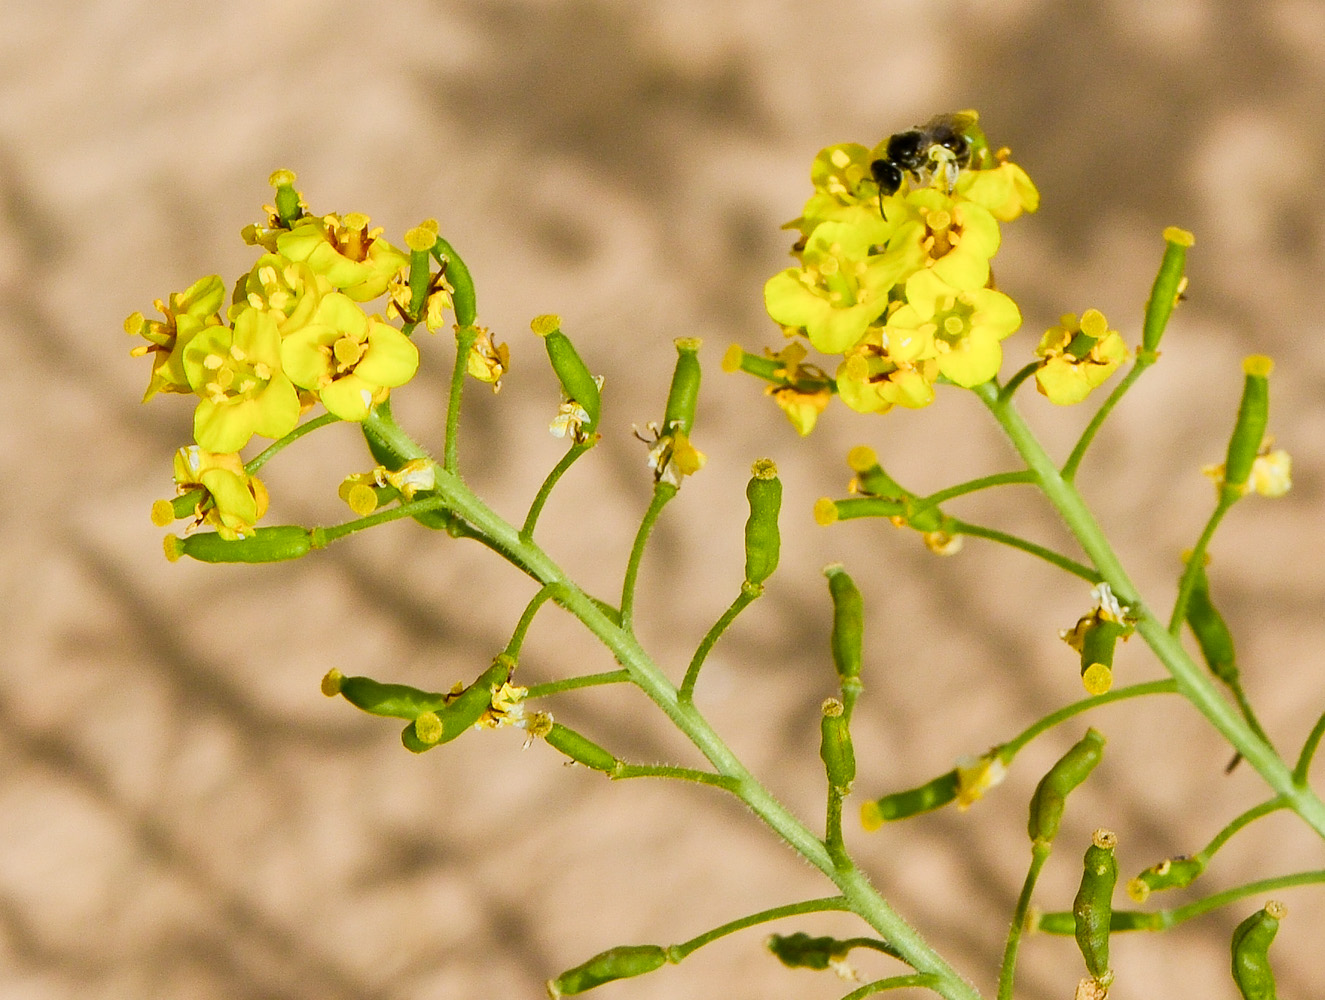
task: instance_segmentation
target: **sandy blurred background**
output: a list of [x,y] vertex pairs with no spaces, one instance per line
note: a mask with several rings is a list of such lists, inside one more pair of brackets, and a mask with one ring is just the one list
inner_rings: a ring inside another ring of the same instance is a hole
[[[1024,354],[1060,312],[1098,306],[1133,343],[1167,224],[1194,230],[1190,296],[1164,341],[1165,363],[1141,382],[1099,440],[1081,480],[1140,587],[1160,606],[1212,500],[1199,464],[1219,460],[1240,388],[1239,358],[1256,350],[1275,357],[1273,429],[1297,462],[1291,495],[1238,508],[1214,545],[1213,587],[1238,635],[1250,695],[1290,756],[1325,705],[1321,499],[1325,425],[1320,188],[1325,175],[1325,5],[1308,2],[634,2],[158,3],[9,0],[0,10],[0,457],[0,682],[0,992],[9,1000],[133,998],[380,1000],[542,996],[542,980],[616,942],[676,942],[746,912],[830,890],[741,810],[707,789],[605,781],[507,730],[416,758],[400,749],[396,727],[317,693],[328,666],[436,688],[473,677],[504,644],[531,587],[484,550],[397,523],[292,565],[244,568],[165,563],[148,506],[169,491],[170,454],[189,438],[189,405],[171,397],[140,408],[147,363],[129,358],[123,316],[211,271],[233,279],[253,258],[236,234],[258,216],[272,168],[291,167],[316,211],[366,211],[393,234],[434,215],[477,276],[481,319],[513,347],[514,367],[500,396],[470,389],[462,458],[470,482],[514,520],[561,451],[544,431],[557,392],[527,321],[555,310],[595,370],[606,374],[604,444],[567,477],[540,526],[547,547],[591,589],[611,598],[650,483],[630,427],[659,417],[677,335],[703,336],[707,373],[697,438],[711,460],[666,513],[639,584],[642,639],[675,675],[739,584],[743,485],[752,458],[774,456],[786,480],[783,569],[709,660],[699,702],[753,768],[814,824],[822,812],[816,710],[831,689],[823,564],[845,560],[868,601],[867,693],[857,715],[858,799],[922,782],[1080,693],[1073,657],[1055,636],[1087,608],[1086,588],[986,544],[941,561],[884,523],[812,524],[813,498],[845,490],[847,448],[866,441],[916,491],[1010,466],[1009,451],[971,401],[950,389],[930,411],[867,420],[834,409],[801,441],[749,381],[719,372],[723,348],[779,341],[761,306],[762,281],[783,265],[814,152],[831,141],[873,141],[943,111],[971,106],[1039,183],[1044,209],[1006,229],[998,281],[1021,302],[1027,325],[1007,350]],[[1229,752],[1188,708],[1159,702],[1097,712],[1110,756],[1073,803],[1039,898],[1050,909],[1070,905],[1090,829],[1114,828],[1125,873],[1201,845],[1264,793],[1248,767],[1224,777]],[[849,834],[876,883],[991,996],[1005,927],[1027,860],[1023,806],[1041,771],[1085,728],[1078,721],[1031,746],[999,792],[965,815],[949,810],[871,836]],[[753,930],[603,997],[837,998],[849,988],[825,974],[781,970]],[[1258,899],[1155,938],[1116,940],[1117,998],[1234,995],[1226,974],[1228,933]],[[319,433],[266,468],[276,522],[342,520],[334,485],[370,464],[352,427]],[[559,716],[634,761],[695,761],[638,695],[599,689],[555,704]],[[1280,814],[1232,841],[1203,880],[1207,890],[1322,864],[1321,842]],[[1284,892],[1291,913],[1274,948],[1282,996],[1320,995],[1321,892]],[[534,625],[520,673],[527,682],[611,667],[565,616],[549,610]],[[1069,997],[1081,970],[1071,941],[1034,938],[1024,946],[1020,998]],[[961,513],[1059,545],[1063,534],[1029,491],[1003,490]],[[396,413],[435,443],[449,338],[437,337]],[[1023,393],[1029,417],[1063,450],[1085,418]],[[1137,642],[1119,655],[1120,683],[1157,674]],[[821,915],[777,928],[853,934],[855,923]],[[896,966],[862,959],[872,978]]]

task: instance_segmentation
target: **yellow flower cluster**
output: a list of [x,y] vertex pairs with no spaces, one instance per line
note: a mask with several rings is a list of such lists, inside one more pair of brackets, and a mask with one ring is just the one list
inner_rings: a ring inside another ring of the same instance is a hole
[[[1012,298],[994,289],[989,263],[1000,243],[1000,224],[1038,207],[1038,193],[1025,172],[1008,158],[1007,150],[991,152],[972,111],[947,118],[961,127],[941,148],[936,141],[919,163],[898,170],[888,159],[889,139],[872,149],[849,142],[821,150],[810,171],[815,190],[800,217],[787,225],[803,234],[793,251],[799,263],[770,278],[765,287],[765,308],[789,337],[801,337],[822,354],[840,356],[833,379],[802,363],[805,348],[794,345],[776,356],[781,371],[769,373],[772,396],[802,434],[809,433],[834,388],[848,406],[860,412],[886,412],[894,406],[917,408],[930,404],[940,378],[968,388],[990,380],[1003,360],[1000,342],[1019,327],[1022,317]],[[894,191],[886,178],[889,170],[903,179]],[[926,134],[917,130],[923,153]],[[746,367],[736,358],[729,367]]]

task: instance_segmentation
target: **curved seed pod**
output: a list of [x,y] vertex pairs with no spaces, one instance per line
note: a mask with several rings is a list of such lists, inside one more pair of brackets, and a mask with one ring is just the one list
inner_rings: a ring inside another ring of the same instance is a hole
[[1106,738],[1091,727],[1082,739],[1067,751],[1040,781],[1031,800],[1029,808],[1028,834],[1033,842],[1051,842],[1058,832],[1068,794],[1084,780],[1100,761]]
[[412,752],[421,753],[453,740],[475,725],[491,706],[493,688],[509,678],[511,666],[507,660],[499,659],[469,686],[450,698],[444,707],[420,715],[402,731],[402,743]]
[[1185,857],[1175,857],[1159,862],[1139,874],[1128,882],[1126,892],[1133,900],[1139,903],[1144,902],[1151,891],[1185,887],[1190,884],[1203,872],[1205,861],[1199,858]]
[[1118,838],[1110,831],[1101,829],[1094,832],[1091,845],[1085,853],[1083,877],[1073,907],[1075,936],[1087,968],[1091,975],[1105,985],[1112,979],[1109,963],[1109,936],[1111,928],[1112,898],[1119,870],[1113,853]]
[[839,678],[845,681],[859,676],[861,670],[863,643],[863,604],[860,592],[841,564],[834,563],[824,568],[824,574],[828,579],[834,614],[830,640],[833,662]]
[[577,439],[592,440],[601,415],[601,404],[599,384],[578,354],[571,342],[560,329],[560,318],[553,315],[544,315],[536,318],[531,324],[532,330],[542,338],[552,367],[567,398],[578,404],[587,416],[578,433]]
[[457,325],[463,327],[473,325],[476,319],[476,294],[472,276],[464,262],[449,243],[439,236],[436,240],[433,252],[439,255],[439,261],[444,264],[446,280],[453,287],[452,298],[454,313]]
[[196,533],[183,538],[168,534],[163,542],[166,556],[172,563],[184,555],[197,560],[212,563],[263,563],[292,560],[303,556],[313,549],[324,546],[321,529],[306,529],[294,524],[257,528],[252,535],[228,541],[215,532]]
[[1244,1000],[1275,1000],[1276,994],[1275,980],[1268,959],[1268,950],[1277,932],[1280,921],[1287,911],[1278,901],[1268,901],[1265,906],[1239,924],[1235,930],[1231,941],[1232,965],[1232,977]]
[[840,701],[830,698],[824,702],[821,723],[821,740],[820,755],[825,766],[829,784],[843,794],[848,793],[856,775],[856,763],[847,719]]
[[568,970],[546,984],[548,995],[552,1000],[558,1000],[563,996],[579,994],[610,981],[638,976],[656,970],[667,962],[666,952],[662,947],[654,945],[634,946],[619,946],[600,953],[581,965]]
[[667,400],[662,428],[662,434],[670,434],[677,430],[689,436],[692,430],[701,378],[701,369],[697,354],[702,342],[697,338],[678,338],[675,342],[678,354]]
[[1273,368],[1273,360],[1262,355],[1252,355],[1243,360],[1244,388],[1234,429],[1230,438],[1225,462],[1224,489],[1236,491],[1238,495],[1244,492],[1255,458],[1263,440],[1268,422],[1268,377]]
[[1186,610],[1186,620],[1197,642],[1203,658],[1214,676],[1230,686],[1238,684],[1239,675],[1233,638],[1224,620],[1210,598],[1208,577],[1203,566],[1197,573],[1195,583],[1190,594]]
[[862,825],[868,831],[875,831],[885,822],[901,819],[937,809],[955,800],[960,788],[959,772],[954,769],[916,788],[888,795],[878,799],[865,802],[861,810]]
[[777,569],[780,553],[780,534],[778,522],[782,497],[782,483],[777,477],[777,467],[771,459],[760,459],[752,466],[752,477],[747,485],[746,491],[750,512],[745,528],[745,581],[756,586],[761,584]]
[[573,730],[554,722],[544,737],[547,743],[573,760],[594,770],[611,773],[619,762],[613,755],[595,743]]
[[1167,246],[1146,307],[1143,329],[1143,351],[1153,352],[1157,349],[1168,321],[1176,305],[1185,283],[1184,272],[1187,249],[1195,243],[1191,233],[1170,226],[1163,233]]

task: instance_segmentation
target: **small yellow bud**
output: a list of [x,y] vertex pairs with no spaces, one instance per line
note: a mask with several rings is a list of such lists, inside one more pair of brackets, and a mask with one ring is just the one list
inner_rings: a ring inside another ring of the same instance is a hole
[[1191,232],[1185,230],[1177,227],[1167,227],[1163,232],[1164,241],[1185,247],[1189,247],[1193,246],[1195,241],[1194,236]]
[[743,349],[739,344],[733,343],[727,350],[722,359],[721,366],[724,372],[731,373],[740,370],[745,353]]
[[561,328],[561,319],[558,315],[552,314],[544,314],[534,318],[531,322],[531,328],[534,333],[541,337],[545,337]]
[[325,674],[320,683],[320,690],[327,697],[334,697],[341,692],[344,676],[342,672],[333,667]]
[[168,500],[160,499],[152,503],[151,516],[152,523],[158,527],[164,527],[170,524],[176,519],[173,505]]
[[835,502],[830,497],[823,497],[815,502],[813,510],[814,519],[819,524],[825,526],[835,523],[838,519],[838,514]]
[[877,831],[883,824],[884,820],[880,808],[875,800],[868,800],[861,805],[861,823],[865,831],[870,832]]
[[1243,359],[1243,370],[1245,375],[1267,377],[1272,373],[1274,366],[1273,360],[1266,355],[1250,355]]
[[416,252],[426,252],[432,249],[437,239],[437,230],[421,225],[410,229],[405,234],[405,243],[410,250]]
[[290,170],[282,168],[275,171],[269,176],[269,185],[274,188],[293,185],[296,180],[296,173]]

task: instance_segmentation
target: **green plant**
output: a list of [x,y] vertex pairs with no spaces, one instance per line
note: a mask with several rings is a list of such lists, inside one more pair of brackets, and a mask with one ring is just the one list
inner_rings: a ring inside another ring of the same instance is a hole
[[[176,499],[153,505],[157,525],[189,519],[185,534],[166,536],[165,555],[214,562],[275,562],[310,556],[348,534],[401,519],[484,546],[525,573],[534,589],[505,646],[472,680],[435,692],[331,669],[322,690],[370,713],[402,720],[404,747],[420,755],[475,730],[517,727],[571,760],[615,779],[651,777],[706,785],[737,798],[832,884],[833,894],[749,914],[676,945],[618,945],[548,981],[553,998],[652,972],[719,938],[770,921],[835,909],[857,914],[870,933],[853,939],[774,934],[767,946],[785,966],[846,971],[852,949],[878,950],[908,968],[850,991],[849,999],[909,986],[964,1000],[981,995],[871,884],[848,850],[843,834],[844,805],[858,777],[851,718],[862,693],[863,596],[841,564],[825,569],[835,616],[829,642],[837,692],[822,703],[820,753],[826,780],[823,826],[795,817],[741,761],[694,703],[705,659],[734,620],[760,596],[779,563],[782,486],[773,460],[755,460],[748,486],[744,577],[731,604],[704,637],[678,683],[641,646],[634,627],[636,580],[652,529],[705,457],[694,444],[701,377],[698,340],[682,338],[660,422],[649,426],[654,489],[613,601],[587,592],[563,571],[536,538],[540,513],[558,482],[597,442],[608,421],[600,383],[553,315],[533,320],[563,395],[550,429],[569,444],[516,526],[471,490],[460,470],[458,443],[465,377],[500,386],[511,353],[478,323],[474,283],[463,261],[430,220],[408,231],[399,250],[360,214],[310,214],[290,171],[277,171],[266,219],[243,233],[260,255],[226,301],[223,280],[213,275],[157,304],[163,320],[133,314],[125,325],[154,361],[146,399],[164,393],[195,396],[194,441],[175,456]],[[1062,463],[1051,459],[1015,408],[1016,392],[1030,381],[1056,405],[1081,404],[1129,361],[1123,338],[1096,309],[1065,316],[1040,339],[1031,362],[1000,383],[1003,343],[1022,323],[1017,302],[993,285],[990,266],[1006,223],[1038,207],[1038,191],[1006,151],[990,147],[972,111],[891,136],[872,149],[849,143],[823,149],[810,170],[815,190],[797,221],[796,264],[767,281],[766,308],[790,339],[778,353],[729,349],[723,367],[755,376],[802,435],[835,396],[864,415],[928,406],[941,384],[971,390],[1006,433],[1023,466],[920,496],[896,482],[866,446],[850,453],[854,496],[817,502],[819,523],[877,516],[916,530],[935,553],[952,554],[966,537],[989,539],[1046,562],[1093,586],[1094,606],[1061,635],[1079,656],[1085,697],[1059,707],[1008,740],[913,789],[866,800],[859,811],[866,830],[948,805],[968,808],[997,785],[1029,741],[1083,712],[1124,699],[1177,693],[1197,709],[1269,787],[1269,797],[1232,820],[1197,856],[1161,861],[1127,883],[1132,899],[1193,882],[1228,838],[1263,815],[1289,809],[1325,837],[1325,805],[1308,784],[1308,769],[1325,728],[1323,715],[1291,766],[1270,743],[1241,687],[1232,638],[1214,603],[1206,570],[1208,545],[1224,515],[1247,494],[1279,495],[1289,487],[1287,455],[1267,443],[1269,359],[1247,359],[1242,401],[1222,466],[1209,470],[1217,485],[1215,508],[1189,554],[1167,622],[1138,593],[1077,488],[1076,475],[1108,414],[1151,365],[1182,290],[1190,234],[1170,228],[1135,357]],[[1100,762],[1106,740],[1094,727],[1045,774],[1028,806],[1031,861],[1007,939],[997,995],[1012,997],[1018,951],[1027,928],[1078,937],[1086,966],[1078,996],[1104,996],[1111,981],[1109,937],[1121,931],[1163,928],[1268,889],[1325,881],[1325,870],[1278,875],[1166,911],[1114,910],[1115,836],[1098,830],[1074,908],[1041,913],[1031,902],[1071,793]],[[301,437],[339,420],[359,423],[374,465],[346,477],[339,492],[355,517],[333,526],[258,526],[269,503],[259,468]],[[545,708],[566,692],[611,683],[636,685],[709,761],[705,769],[623,760],[611,750],[612,734],[581,735]],[[389,399],[420,367],[415,333],[441,329],[454,313],[456,350],[439,459],[395,423]],[[523,687],[516,678],[529,624],[549,602],[572,615],[610,651],[620,668]],[[1086,562],[948,512],[950,500],[1010,484],[1032,484],[1051,502],[1081,546]],[[1275,903],[1241,925],[1233,943],[1235,980],[1248,996],[1274,992],[1264,956],[1282,910]],[[1138,633],[1169,676],[1114,688],[1113,649]],[[256,435],[276,440],[246,463],[239,454]],[[810,348],[837,362],[832,374],[808,360]],[[1188,626],[1205,664],[1198,664],[1181,643]],[[385,297],[381,314],[363,305]]]

